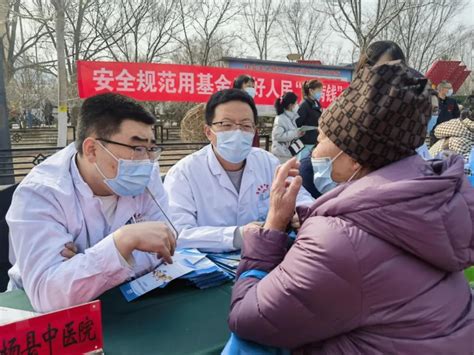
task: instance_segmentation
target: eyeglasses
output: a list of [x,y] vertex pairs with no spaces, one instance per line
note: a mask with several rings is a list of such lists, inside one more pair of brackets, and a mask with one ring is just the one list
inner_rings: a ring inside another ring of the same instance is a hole
[[154,161],[158,160],[162,152],[162,148],[155,145],[151,147],[141,146],[135,146],[122,143],[101,138],[95,138],[98,140],[107,143],[127,147],[133,150],[133,152],[131,160],[142,160],[149,159]]
[[255,132],[256,128],[254,124],[250,123],[243,123],[241,124],[229,121],[220,121],[218,122],[214,122],[210,125],[215,126],[217,126],[219,131],[232,131],[238,129],[239,129],[246,132]]

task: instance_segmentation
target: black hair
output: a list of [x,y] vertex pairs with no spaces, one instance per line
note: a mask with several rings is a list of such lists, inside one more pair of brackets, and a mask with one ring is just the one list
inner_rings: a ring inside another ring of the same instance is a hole
[[406,60],[405,55],[399,45],[392,41],[386,40],[382,41],[378,41],[374,42],[367,47],[365,53],[362,53],[356,68],[355,72],[357,72],[366,65],[372,66],[376,64],[379,59],[385,54],[389,55],[392,60],[400,60],[404,63]]
[[246,84],[250,82],[253,83],[255,83],[255,81],[251,76],[247,75],[241,75],[235,79],[233,83],[233,88],[238,89],[242,89],[244,84]]
[[119,131],[121,123],[125,120],[131,120],[151,125],[156,124],[156,117],[134,99],[115,93],[104,93],[89,98],[84,101],[81,108],[78,124],[78,137],[75,143],[77,151],[82,155],[82,147],[84,140],[92,135],[106,139]]
[[239,101],[248,104],[252,110],[255,124],[257,124],[257,111],[256,106],[254,101],[248,94],[241,90],[237,89],[225,89],[217,92],[212,95],[206,105],[205,114],[205,118],[207,125],[211,126],[214,118],[215,114],[216,107],[222,104],[233,101]]
[[469,120],[474,121],[474,116],[470,110],[469,108],[465,108],[461,111],[460,118],[462,120],[467,119],[471,119]]
[[322,82],[318,81],[317,79],[313,79],[311,80],[305,81],[302,86],[302,93],[304,97],[310,97],[310,93],[309,91],[310,89],[315,90],[313,89],[323,88],[323,86]]
[[297,95],[295,93],[291,92],[287,92],[281,97],[277,99],[276,100],[274,106],[278,115],[279,115],[283,114],[285,110],[287,110],[289,106],[296,103],[298,99]]

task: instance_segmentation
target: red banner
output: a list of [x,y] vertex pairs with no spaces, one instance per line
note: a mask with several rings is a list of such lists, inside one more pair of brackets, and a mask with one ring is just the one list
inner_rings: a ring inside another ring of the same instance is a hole
[[0,327],[0,354],[9,354],[13,355],[28,354],[35,354],[39,355],[46,354],[82,354],[103,348],[103,342],[100,301],[96,301],[86,304],[35,317],[25,320],[1,326]]
[[[142,101],[173,102],[206,102],[214,92],[232,87],[234,79],[241,74],[248,74],[256,80],[256,95],[255,100],[257,105],[273,105],[275,100],[287,92],[294,91],[301,99],[301,89],[303,81],[316,78],[284,74],[215,67],[187,65],[140,63],[105,62],[79,61],[77,63],[79,97],[86,98],[107,91],[120,93]],[[321,100],[321,106],[326,107],[350,84],[346,81],[318,78],[323,84],[323,92]]]

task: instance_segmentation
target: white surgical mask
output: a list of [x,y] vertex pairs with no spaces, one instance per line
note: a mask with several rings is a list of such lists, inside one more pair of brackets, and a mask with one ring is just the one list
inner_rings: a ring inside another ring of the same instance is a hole
[[256,96],[256,92],[255,88],[251,87],[247,87],[243,90],[247,92],[247,94],[253,98]]
[[212,131],[217,137],[216,149],[219,155],[227,161],[236,164],[241,162],[245,160],[250,152],[252,148],[252,144],[255,133],[245,132],[238,129],[237,130],[221,132],[216,132]]
[[293,113],[297,113],[299,109],[299,105],[297,104],[293,107],[292,111]]
[[453,89],[449,89],[446,95],[449,97],[452,96],[453,92]]

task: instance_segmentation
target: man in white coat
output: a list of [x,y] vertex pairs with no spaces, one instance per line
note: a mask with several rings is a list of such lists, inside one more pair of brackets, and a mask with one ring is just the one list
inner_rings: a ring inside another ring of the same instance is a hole
[[82,104],[77,141],[55,154],[33,169],[17,188],[6,218],[10,231],[10,237],[15,263],[9,271],[10,280],[9,290],[23,288],[35,309],[40,312],[50,311],[90,301],[109,289],[122,283],[155,267],[159,261],[157,255],[171,264],[175,246],[175,237],[163,221],[164,217],[145,189],[149,189],[156,197],[163,209],[167,209],[167,200],[155,162],[160,152],[154,141],[152,128],[155,121],[154,116],[133,100],[117,94],[107,93],[89,98]]
[[[205,251],[220,252],[240,249],[242,244],[241,232],[243,227],[248,224],[265,221],[269,206],[270,189],[275,171],[279,163],[278,159],[268,152],[259,148],[252,148],[252,141],[255,133],[257,114],[255,103],[247,93],[235,89],[230,89],[215,93],[207,103],[205,113],[205,133],[211,144],[179,161],[166,175],[164,186],[168,194],[171,218],[179,233],[178,248],[198,248]],[[311,205],[314,200],[303,188],[298,197],[298,205]]]

